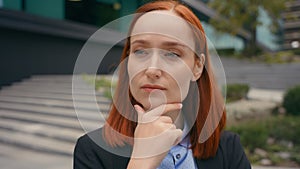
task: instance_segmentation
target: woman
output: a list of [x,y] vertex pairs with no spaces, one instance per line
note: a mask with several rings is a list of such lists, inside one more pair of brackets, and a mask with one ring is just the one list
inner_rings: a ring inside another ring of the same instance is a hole
[[223,130],[226,118],[222,96],[216,86],[207,49],[207,44],[203,28],[197,17],[184,5],[176,1],[157,1],[146,4],[138,9],[130,28],[121,59],[118,83],[114,97],[114,102],[104,127],[89,133],[78,139],[74,153],[74,168],[83,169],[94,168],[101,169],[130,169],[141,168],[145,169],[168,168],[176,168],[199,169],[203,168],[216,169],[228,168],[237,169],[251,168],[250,164],[246,157],[237,135]]

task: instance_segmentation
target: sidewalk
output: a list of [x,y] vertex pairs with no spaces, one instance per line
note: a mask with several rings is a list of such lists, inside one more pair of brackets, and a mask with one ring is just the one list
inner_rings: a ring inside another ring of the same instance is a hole
[[250,88],[250,91],[248,92],[247,99],[241,100],[235,102],[227,103],[226,106],[227,117],[228,125],[233,124],[244,119],[252,119],[264,117],[268,117],[269,116],[271,111],[282,102],[284,94],[284,90],[270,90],[266,89]]
[[282,102],[284,95],[285,90],[274,90],[266,89],[250,88],[250,91],[249,91],[247,96],[249,99],[258,100],[274,102],[278,103]]
[[295,168],[281,167],[276,167],[268,166],[270,167],[260,166],[252,166],[252,169],[298,169],[300,168]]

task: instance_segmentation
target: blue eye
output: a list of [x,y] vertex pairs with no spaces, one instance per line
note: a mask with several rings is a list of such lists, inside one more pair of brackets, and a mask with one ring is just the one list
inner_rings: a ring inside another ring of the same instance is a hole
[[139,50],[135,50],[133,53],[137,56],[145,56],[149,53],[147,51],[142,49],[137,49]]
[[174,52],[167,52],[166,51],[165,56],[170,57],[180,57],[180,55]]

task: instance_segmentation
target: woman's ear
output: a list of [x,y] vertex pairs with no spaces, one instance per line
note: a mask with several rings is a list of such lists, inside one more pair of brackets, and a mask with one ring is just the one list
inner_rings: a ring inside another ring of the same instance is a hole
[[204,67],[205,60],[205,56],[203,53],[199,56],[201,57],[197,57],[195,60],[195,63],[193,69],[193,74],[192,81],[196,81],[197,80],[201,77]]

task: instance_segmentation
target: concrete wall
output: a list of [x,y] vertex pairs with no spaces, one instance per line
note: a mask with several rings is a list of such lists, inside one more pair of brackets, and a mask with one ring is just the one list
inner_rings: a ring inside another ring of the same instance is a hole
[[[86,41],[97,29],[95,28],[84,25],[79,25],[72,23],[67,23],[64,21],[49,20],[36,18],[32,16],[21,16],[17,13],[9,11],[0,11],[0,62],[0,86],[7,85],[15,81],[19,81],[23,78],[38,74],[72,74],[76,60],[82,47]],[[107,55],[100,66],[98,73],[108,73],[112,71],[112,66],[118,63],[121,54],[122,46],[116,45]],[[100,41],[98,45],[102,45]],[[89,72],[81,72],[85,74]]]

